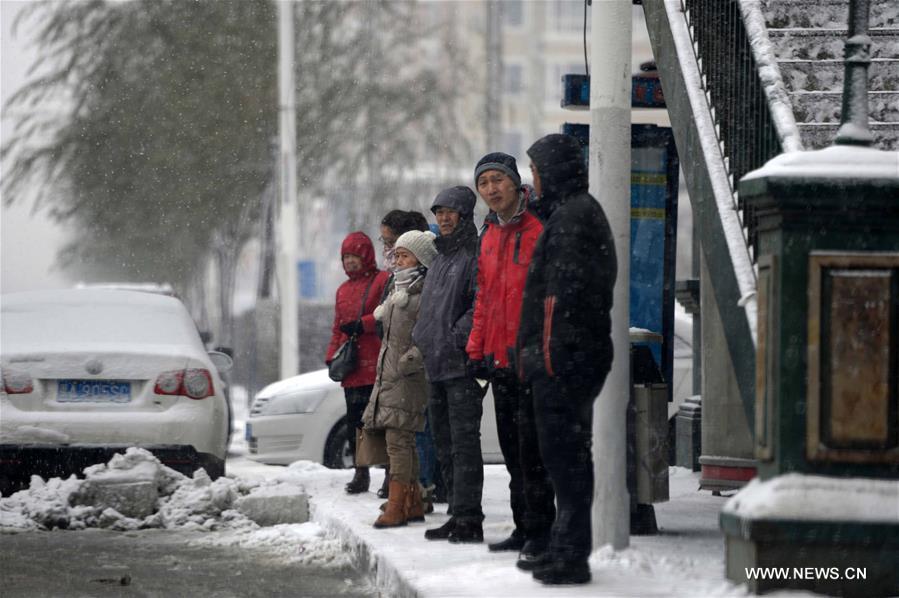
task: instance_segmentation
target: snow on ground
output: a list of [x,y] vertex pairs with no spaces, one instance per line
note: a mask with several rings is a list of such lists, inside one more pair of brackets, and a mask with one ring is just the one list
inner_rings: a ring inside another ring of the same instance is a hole
[[[228,546],[261,551],[286,561],[336,568],[352,566],[369,575],[382,595],[434,597],[439,596],[515,597],[578,596],[691,596],[714,597],[747,596],[747,591],[724,578],[724,544],[717,517],[727,499],[698,491],[698,474],[681,468],[670,468],[670,501],[655,505],[660,534],[630,538],[630,548],[620,551],[600,547],[590,558],[594,581],[586,586],[546,588],[515,567],[516,553],[489,553],[485,544],[505,537],[513,530],[508,498],[508,475],[503,465],[486,465],[483,500],[485,543],[460,545],[424,540],[424,530],[447,521],[444,504],[424,522],[382,531],[372,527],[381,501],[374,493],[383,479],[383,469],[373,469],[370,493],[348,496],[342,488],[351,476],[347,470],[331,470],[303,460],[286,467],[265,465],[249,460],[243,434],[235,434],[229,455],[228,476],[212,482],[203,473],[188,478],[163,466],[146,452],[135,448],[107,463],[87,468],[84,479],[34,479],[30,488],[0,500],[0,533],[36,533],[55,526],[76,529],[95,526],[140,532],[146,528],[163,528],[180,535],[190,544]],[[274,498],[292,493],[304,493],[309,496],[310,522],[261,527],[232,507],[242,497]],[[121,511],[139,511],[142,505],[124,499],[116,509],[94,495],[93,502],[82,499],[93,482],[106,478],[126,485],[152,482],[159,495],[148,516],[128,518]],[[246,414],[246,395],[234,388],[236,429],[241,432]],[[809,593],[781,592],[772,596],[805,596]]]
[[[530,575],[515,568],[516,553],[490,553],[485,544],[505,537],[513,530],[508,500],[508,476],[503,465],[485,465],[485,482],[483,499],[485,543],[462,545],[426,541],[423,530],[441,525],[446,521],[445,505],[437,505],[437,511],[424,522],[398,528],[378,530],[372,527],[381,501],[374,493],[383,479],[383,469],[373,469],[370,493],[350,496],[342,490],[350,475],[349,471],[329,470],[308,462],[297,462],[288,467],[266,466],[237,456],[231,463],[231,472],[243,478],[276,480],[303,486],[309,495],[312,521],[342,539],[348,559],[363,571],[369,571],[375,585],[384,595],[515,597],[578,596],[692,596],[713,597],[748,596],[745,588],[729,582],[724,575],[724,541],[718,526],[718,514],[728,498],[698,491],[699,474],[680,468],[670,468],[670,502],[655,505],[661,534],[653,536],[631,537],[629,549],[618,551],[601,547],[590,558],[594,582],[585,586],[548,588],[533,581]],[[779,592],[772,596],[811,596],[803,592]]]

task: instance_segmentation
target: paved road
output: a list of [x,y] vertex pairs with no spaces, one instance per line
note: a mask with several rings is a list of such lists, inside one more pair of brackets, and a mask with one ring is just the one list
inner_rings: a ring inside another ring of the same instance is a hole
[[87,596],[168,597],[173,596],[208,597],[320,597],[341,596],[363,598],[377,595],[374,590],[359,573],[351,570],[320,568],[287,563],[263,551],[229,547],[188,545],[186,533],[155,530],[136,532],[114,532],[92,529],[77,532],[57,531],[0,535],[0,593],[4,598],[25,597],[76,597]]

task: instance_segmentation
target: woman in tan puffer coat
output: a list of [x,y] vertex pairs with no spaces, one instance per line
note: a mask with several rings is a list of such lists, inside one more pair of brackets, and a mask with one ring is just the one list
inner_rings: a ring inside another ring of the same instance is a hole
[[365,429],[385,431],[390,476],[388,506],[374,523],[375,528],[402,526],[408,521],[424,521],[424,511],[418,479],[419,467],[414,434],[424,429],[427,389],[422,354],[412,341],[412,330],[417,319],[424,279],[428,266],[436,254],[433,234],[429,232],[410,231],[400,236],[395,245],[397,269],[385,300],[374,312],[374,317],[382,322],[383,330],[382,344],[377,363],[375,385],[362,419]]

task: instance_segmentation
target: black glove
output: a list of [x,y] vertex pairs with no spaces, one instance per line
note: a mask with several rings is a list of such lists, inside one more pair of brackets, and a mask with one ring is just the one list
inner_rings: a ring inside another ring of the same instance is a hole
[[356,320],[340,325],[339,330],[349,336],[357,336],[363,334],[364,330],[362,320]]
[[466,372],[468,377],[485,380],[490,380],[490,369],[486,361],[482,359],[480,360],[468,360],[466,363]]

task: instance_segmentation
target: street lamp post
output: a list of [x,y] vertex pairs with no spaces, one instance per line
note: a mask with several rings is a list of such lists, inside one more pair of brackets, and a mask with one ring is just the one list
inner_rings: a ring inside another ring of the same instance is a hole
[[278,4],[279,42],[279,135],[280,141],[279,164],[279,199],[278,274],[280,305],[280,379],[298,374],[299,370],[298,291],[297,259],[298,243],[297,239],[298,217],[296,189],[296,130],[294,68],[294,0],[280,0]]
[[615,358],[594,410],[594,454],[595,486],[593,510],[593,535],[595,548],[609,543],[616,549],[625,549],[629,542],[629,497],[626,482],[627,443],[625,421],[631,386],[629,312],[630,251],[631,105],[631,64],[632,6],[628,0],[593,2],[591,10],[591,55],[589,171],[590,192],[601,201],[613,233],[618,263],[618,277],[615,286],[612,313],[612,338]]

